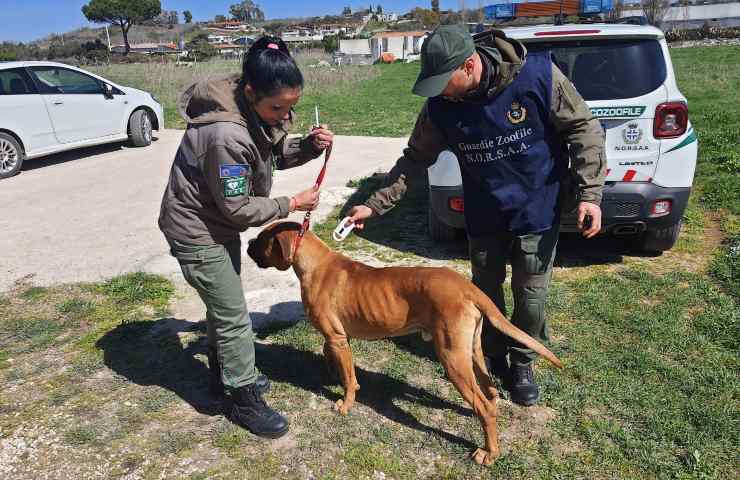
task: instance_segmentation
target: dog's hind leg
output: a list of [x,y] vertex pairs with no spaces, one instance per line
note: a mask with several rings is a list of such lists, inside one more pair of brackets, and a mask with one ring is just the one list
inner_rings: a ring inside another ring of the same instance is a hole
[[334,366],[338,372],[342,384],[345,392],[344,399],[337,400],[335,404],[334,409],[344,415],[348,413],[349,409],[353,406],[356,392],[360,387],[356,379],[354,366],[350,346],[346,337],[334,337],[327,338],[324,347],[324,353],[327,358],[327,362]]
[[499,396],[486,365],[481,344],[481,339],[482,319],[477,322],[475,333],[473,337],[473,367],[478,382],[483,391],[489,399],[495,402]]
[[497,411],[495,398],[490,400],[483,392],[478,384],[474,370],[472,346],[470,342],[472,335],[464,335],[464,339],[441,334],[435,340],[439,357],[447,372],[448,377],[458,390],[466,402],[471,405],[483,428],[485,439],[485,448],[478,448],[473,454],[473,458],[476,463],[483,465],[490,465],[499,455],[499,450],[497,436]]

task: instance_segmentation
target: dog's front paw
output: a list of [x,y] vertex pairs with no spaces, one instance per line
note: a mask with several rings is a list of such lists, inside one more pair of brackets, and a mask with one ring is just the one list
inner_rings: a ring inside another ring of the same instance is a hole
[[333,409],[337,412],[343,415],[347,415],[349,408],[346,407],[343,400],[341,399],[340,399],[335,402]]
[[480,465],[486,466],[491,465],[498,456],[498,452],[494,453],[480,448],[478,448],[473,454],[472,456],[475,462]]

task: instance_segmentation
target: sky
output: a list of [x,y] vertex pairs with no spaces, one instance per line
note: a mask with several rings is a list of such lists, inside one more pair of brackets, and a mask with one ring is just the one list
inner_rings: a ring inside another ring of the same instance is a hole
[[[89,2],[82,0],[0,0],[0,41],[26,42],[38,39],[53,33],[61,33],[85,26],[97,26],[89,23],[81,12],[81,7]],[[430,9],[431,0],[324,0],[318,1],[262,0],[257,2],[265,13],[267,19],[277,18],[319,16],[341,13],[343,7],[366,8],[370,4],[380,4],[386,12],[404,13],[418,6]],[[195,21],[208,20],[219,14],[228,15],[230,5],[238,2],[235,0],[162,0],[162,8],[166,10],[191,11]],[[459,0],[440,0],[441,9],[458,8]],[[470,7],[474,2],[477,7],[477,0],[467,0],[466,5]]]

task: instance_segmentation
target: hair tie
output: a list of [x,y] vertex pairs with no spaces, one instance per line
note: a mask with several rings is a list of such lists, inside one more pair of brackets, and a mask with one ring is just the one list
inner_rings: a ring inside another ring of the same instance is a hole
[[277,44],[273,43],[269,43],[267,46],[267,48],[273,49],[275,50],[279,50],[279,46]]

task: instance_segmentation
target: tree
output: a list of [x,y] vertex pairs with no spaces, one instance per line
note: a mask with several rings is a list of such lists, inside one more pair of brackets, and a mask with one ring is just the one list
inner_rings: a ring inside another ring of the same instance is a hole
[[434,28],[440,24],[440,16],[438,13],[428,9],[416,8],[411,11],[413,18],[423,24],[425,28]]
[[219,23],[223,23],[227,21],[227,18],[223,15],[216,15],[214,18],[214,22]]
[[260,7],[256,3],[251,0],[245,0],[230,6],[230,13],[233,18],[240,21],[245,22],[264,21],[264,14]]
[[614,0],[612,10],[608,11],[606,15],[607,20],[614,21],[619,20],[622,16],[624,10],[624,6],[622,0]]
[[440,9],[439,8],[439,0],[432,0],[431,3],[432,11],[436,13],[439,13]]
[[645,16],[649,24],[657,27],[661,24],[669,6],[669,0],[642,0],[641,5]]
[[381,5],[379,3],[376,8],[376,12],[377,14],[382,15],[383,13],[383,9]]
[[345,16],[352,16],[352,11],[351,7],[347,6],[343,8],[342,15]]
[[208,32],[200,32],[192,38],[192,40],[186,44],[186,48],[189,57],[198,59],[199,60],[203,60],[215,56],[219,53],[216,48],[208,42]]
[[326,35],[321,41],[323,47],[326,53],[333,53],[339,49],[339,35]]
[[183,16],[185,20],[186,21],[184,22],[188,24],[192,22],[192,14],[189,10],[185,10],[183,13]]
[[128,38],[128,33],[132,25],[137,24],[155,17],[161,13],[161,4],[159,0],[90,0],[89,4],[82,6],[82,12],[89,21],[97,23],[106,23],[119,26],[122,32],[125,46],[125,56],[130,52],[130,46]]

